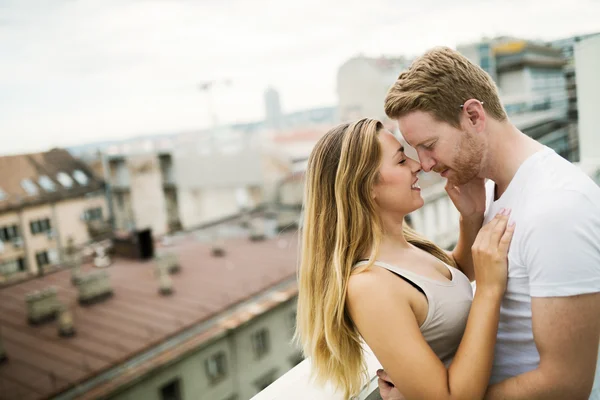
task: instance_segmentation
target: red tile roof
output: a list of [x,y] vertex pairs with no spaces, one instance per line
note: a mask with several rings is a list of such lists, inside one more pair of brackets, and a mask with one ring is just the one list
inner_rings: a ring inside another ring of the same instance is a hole
[[[118,259],[108,270],[115,295],[105,302],[85,307],[76,304],[77,290],[71,283],[69,271],[62,271],[12,286],[0,289],[0,332],[9,361],[0,364],[0,399],[37,399],[46,398],[61,392],[135,356],[192,326],[217,315],[237,304],[253,297],[282,281],[293,279],[296,270],[297,250],[297,235],[292,233],[284,233],[275,238],[260,242],[252,242],[244,237],[225,240],[226,257],[217,258],[210,256],[210,244],[198,242],[189,235],[168,249],[178,255],[182,271],[172,276],[175,292],[172,296],[163,297],[158,294],[158,281],[154,274],[154,263]],[[71,338],[58,337],[56,322],[32,327],[27,323],[25,294],[51,285],[57,287],[60,301],[72,308],[77,334]],[[205,340],[209,340],[212,335],[203,335]]]

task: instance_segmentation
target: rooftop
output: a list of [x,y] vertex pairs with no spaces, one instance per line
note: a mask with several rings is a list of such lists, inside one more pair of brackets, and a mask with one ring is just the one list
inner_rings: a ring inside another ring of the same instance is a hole
[[[271,239],[253,242],[245,238],[230,238],[223,242],[226,253],[224,257],[212,257],[210,243],[199,241],[197,237],[190,234],[175,238],[167,250],[178,255],[181,272],[172,275],[174,295],[163,297],[158,294],[158,281],[154,274],[154,263],[120,259],[107,269],[115,295],[104,302],[89,306],[77,305],[77,290],[71,283],[71,273],[65,270],[8,287],[0,289],[0,336],[3,341],[8,360],[0,365],[0,386],[3,398],[21,400],[47,398],[79,385],[119,364],[138,357],[140,363],[159,364],[170,358],[161,353],[152,358],[138,356],[195,328],[196,347],[219,334],[214,328],[203,330],[201,324],[243,302],[249,300],[275,286],[295,279],[297,239],[295,233],[285,233]],[[34,326],[28,325],[25,294],[50,286],[57,287],[59,300],[72,310],[77,335],[70,338],[59,338],[55,323]],[[238,316],[235,320],[239,322],[245,319]],[[88,264],[83,270],[93,269]]]

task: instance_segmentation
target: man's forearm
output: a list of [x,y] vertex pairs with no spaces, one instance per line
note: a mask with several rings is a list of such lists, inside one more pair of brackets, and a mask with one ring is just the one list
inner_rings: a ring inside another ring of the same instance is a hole
[[467,219],[460,218],[460,230],[458,243],[452,253],[452,256],[460,270],[472,281],[474,278],[474,268],[471,251],[471,248],[483,223],[483,216],[479,217],[475,217]]
[[577,382],[571,382],[566,377],[558,378],[553,378],[545,375],[543,371],[538,368],[529,372],[510,378],[497,384],[491,385],[486,392],[485,400],[540,400],[587,399],[589,395],[588,391],[584,390],[577,386]]

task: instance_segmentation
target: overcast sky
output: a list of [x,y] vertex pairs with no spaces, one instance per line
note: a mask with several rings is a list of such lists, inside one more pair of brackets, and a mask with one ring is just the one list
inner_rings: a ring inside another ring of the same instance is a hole
[[349,57],[361,53],[368,55],[416,55],[435,45],[453,46],[477,40],[483,36],[510,35],[547,40],[600,30],[600,0],[467,0],[463,1],[429,0],[407,1],[393,0],[0,0],[0,154],[10,153],[153,133],[166,133],[206,126],[209,122],[206,96],[197,90],[199,81],[230,79],[232,84],[215,89],[216,109],[220,122],[253,121],[263,117],[263,92],[269,84],[279,90],[284,111],[336,104],[335,83],[337,68]]

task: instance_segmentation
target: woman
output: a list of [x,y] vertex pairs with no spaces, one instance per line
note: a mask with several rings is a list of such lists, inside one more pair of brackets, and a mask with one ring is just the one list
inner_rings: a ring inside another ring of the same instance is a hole
[[[365,371],[361,343],[365,340],[405,399],[428,399],[483,398],[490,375],[501,300],[506,286],[507,274],[506,255],[514,227],[507,227],[508,215],[499,215],[481,230],[485,200],[482,182],[468,184],[459,190],[447,188],[449,195],[461,214],[461,236],[454,252],[450,255],[403,224],[404,216],[424,205],[417,183],[420,164],[406,156],[400,143],[379,121],[364,119],[350,125],[344,124],[329,131],[316,145],[310,157],[307,170],[301,262],[299,273],[298,335],[318,381],[329,381],[344,391],[346,398],[360,391]],[[476,276],[478,288],[474,297],[470,283]]]

